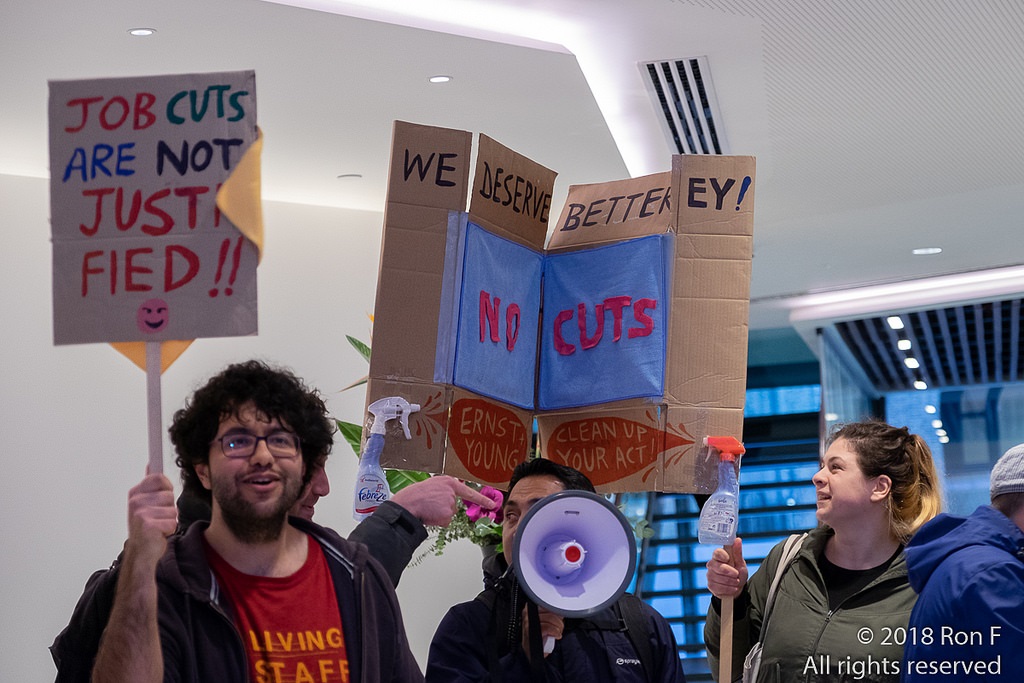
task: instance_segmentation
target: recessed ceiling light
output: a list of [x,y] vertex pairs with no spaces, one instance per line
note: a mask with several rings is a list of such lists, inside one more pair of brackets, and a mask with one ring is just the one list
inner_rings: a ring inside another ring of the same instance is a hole
[[897,346],[899,350],[904,351],[910,350],[912,348],[912,344],[911,340],[907,339],[899,339],[897,342]]
[[932,428],[937,429],[941,429],[943,426],[942,420],[936,419],[931,422],[931,424]]
[[920,367],[920,363],[916,358],[912,357],[906,357],[904,360],[904,364],[911,369],[915,369]]
[[948,436],[940,436],[939,438],[939,442],[943,444],[949,443],[949,441],[950,441]]
[[936,430],[936,435],[940,437],[944,437],[948,436],[948,435],[947,431],[941,428],[937,429]]
[[924,411],[929,414],[934,414],[937,412],[937,408],[934,405],[928,404],[924,406]]
[[899,316],[889,316],[886,320],[891,329],[895,330],[899,330],[904,329],[904,323]]
[[918,390],[928,390],[928,384],[922,380],[916,380],[913,384],[914,388]]
[[446,83],[452,80],[452,77],[448,75],[434,75],[429,78],[430,83]]
[[135,36],[148,36],[152,35],[156,33],[156,29],[141,27],[133,28],[128,30],[129,34]]
[[942,252],[942,248],[938,247],[925,247],[923,248],[916,248],[912,250],[912,255],[933,255],[938,254]]

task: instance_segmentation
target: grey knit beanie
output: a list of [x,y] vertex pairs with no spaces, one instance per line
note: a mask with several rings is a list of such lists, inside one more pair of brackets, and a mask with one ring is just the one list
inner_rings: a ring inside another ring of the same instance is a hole
[[1020,444],[1009,449],[1002,455],[993,468],[990,477],[990,498],[994,500],[998,496],[1009,493],[1024,492],[1024,444]]

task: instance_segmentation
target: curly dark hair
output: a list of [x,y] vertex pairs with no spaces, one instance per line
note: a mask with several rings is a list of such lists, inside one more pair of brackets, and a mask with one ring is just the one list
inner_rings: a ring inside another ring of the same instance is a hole
[[177,453],[175,462],[181,470],[181,479],[184,491],[210,503],[212,493],[203,486],[195,470],[196,465],[208,462],[211,445],[223,419],[230,417],[239,417],[239,411],[250,403],[268,419],[275,419],[298,434],[305,468],[304,485],[311,477],[315,466],[324,464],[333,444],[333,424],[328,418],[326,405],[316,390],[306,387],[302,380],[286,369],[273,367],[261,361],[251,360],[246,362],[230,365],[197,390],[183,408],[176,412],[169,430],[171,440]]

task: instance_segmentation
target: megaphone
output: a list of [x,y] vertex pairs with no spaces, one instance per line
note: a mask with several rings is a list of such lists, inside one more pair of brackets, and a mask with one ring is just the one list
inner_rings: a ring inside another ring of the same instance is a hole
[[536,502],[522,518],[516,531],[512,552],[512,563],[522,588],[529,598],[539,606],[565,617],[587,617],[607,608],[626,591],[636,567],[637,553],[632,528],[623,514],[605,498],[586,491],[571,490],[557,493]]

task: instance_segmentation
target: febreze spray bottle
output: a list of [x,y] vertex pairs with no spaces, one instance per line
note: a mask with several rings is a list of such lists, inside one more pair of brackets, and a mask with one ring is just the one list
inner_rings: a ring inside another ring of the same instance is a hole
[[378,506],[390,498],[391,493],[385,473],[380,464],[380,458],[384,445],[387,421],[396,418],[400,419],[406,440],[411,438],[408,423],[408,415],[421,409],[418,404],[411,404],[402,397],[387,397],[374,402],[367,408],[371,416],[370,432],[361,457],[356,479],[353,512],[356,521],[360,521],[374,512]]
[[732,544],[736,537],[738,520],[739,492],[736,469],[736,456],[744,454],[745,448],[733,437],[706,437],[705,441],[708,446],[718,451],[719,455],[717,488],[703,506],[698,520],[698,539],[701,544],[706,544],[727,546]]

